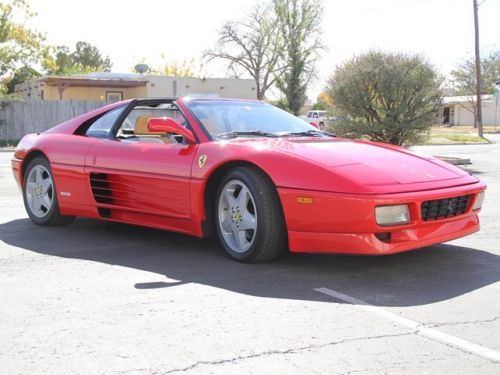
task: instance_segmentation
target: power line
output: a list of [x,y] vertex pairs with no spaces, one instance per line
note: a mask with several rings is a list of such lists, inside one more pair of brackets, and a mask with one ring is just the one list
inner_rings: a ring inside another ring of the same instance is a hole
[[475,38],[475,59],[476,81],[476,109],[475,113],[476,117],[476,121],[478,132],[478,136],[482,138],[483,136],[482,114],[481,93],[481,78],[480,55],[479,28],[478,9],[478,5],[477,0],[473,0],[473,7]]

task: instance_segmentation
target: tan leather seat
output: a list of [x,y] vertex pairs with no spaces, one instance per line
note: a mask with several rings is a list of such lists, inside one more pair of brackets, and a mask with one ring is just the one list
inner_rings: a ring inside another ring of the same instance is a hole
[[142,115],[136,118],[134,129],[134,134],[137,136],[152,136],[165,135],[165,133],[163,132],[153,132],[149,131],[148,126],[148,122],[151,117],[152,119],[152,116],[146,115]]
[[139,138],[139,142],[152,143],[172,143],[171,139],[163,132],[151,132],[148,128],[148,122],[150,118],[153,118],[153,116],[145,115],[141,115],[136,119],[134,129],[134,135]]

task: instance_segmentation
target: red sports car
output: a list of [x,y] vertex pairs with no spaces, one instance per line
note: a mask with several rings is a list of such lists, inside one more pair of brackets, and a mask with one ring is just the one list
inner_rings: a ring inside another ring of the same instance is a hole
[[12,162],[14,176],[22,189],[25,207],[32,221],[42,225],[64,224],[79,216],[129,223],[175,231],[201,237],[217,233],[223,248],[235,260],[252,262],[271,260],[287,249],[294,252],[339,253],[380,255],[406,251],[458,238],[476,232],[479,228],[478,213],[483,202],[485,185],[464,171],[432,157],[418,155],[404,148],[358,140],[343,139],[321,131],[280,109],[259,101],[189,98],[177,99],[140,99],[118,102],[67,121],[41,134],[26,135],[19,144]]

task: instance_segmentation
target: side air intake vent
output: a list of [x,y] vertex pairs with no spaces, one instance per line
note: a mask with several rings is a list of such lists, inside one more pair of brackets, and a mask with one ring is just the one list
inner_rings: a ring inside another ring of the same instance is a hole
[[113,199],[112,194],[109,183],[107,174],[101,173],[90,173],[90,183],[92,192],[94,198],[97,203],[109,204],[113,204]]

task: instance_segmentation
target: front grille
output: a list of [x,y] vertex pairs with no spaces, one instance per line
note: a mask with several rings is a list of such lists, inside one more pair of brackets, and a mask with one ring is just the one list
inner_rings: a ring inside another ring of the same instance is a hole
[[442,199],[426,201],[421,204],[421,210],[422,220],[425,221],[437,220],[456,216],[460,215],[466,212],[470,200],[473,195],[466,195],[462,196]]

